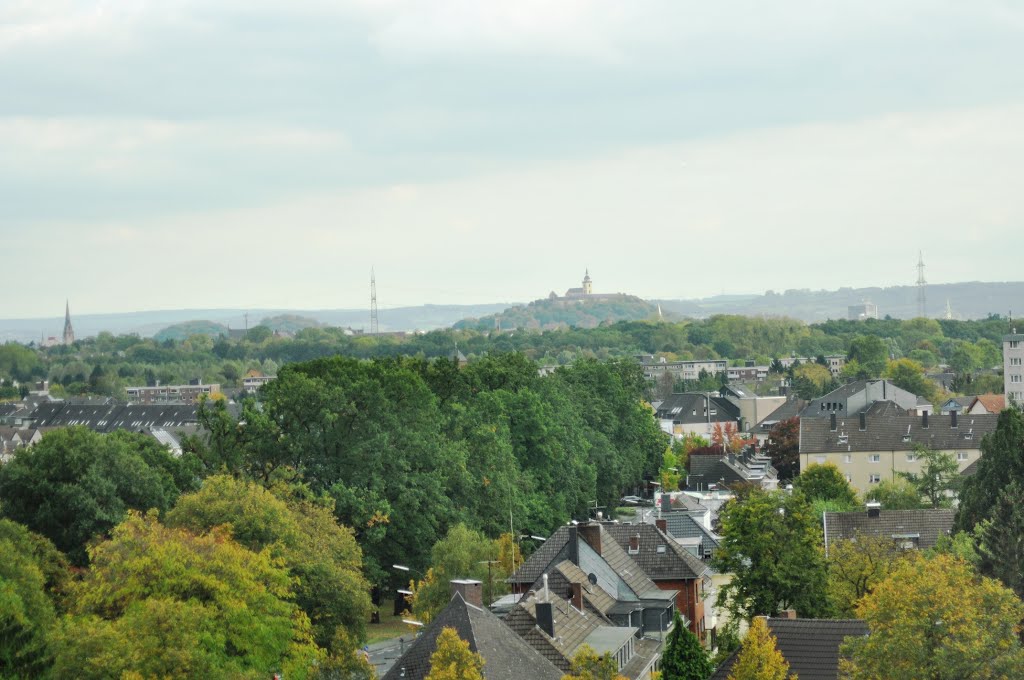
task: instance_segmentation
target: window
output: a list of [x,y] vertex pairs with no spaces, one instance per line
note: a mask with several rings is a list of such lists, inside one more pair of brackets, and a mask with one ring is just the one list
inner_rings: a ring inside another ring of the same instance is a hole
[[957,452],[957,460],[960,461],[965,461],[969,458],[967,452]]
[[840,435],[838,438],[838,443],[840,444],[844,444],[848,443],[848,436],[846,435]]
[[907,462],[915,462],[917,459],[916,453],[908,453],[907,452],[906,457]]
[[657,554],[665,554],[667,549],[667,546],[663,544],[657,546],[656,551]]
[[850,454],[845,454],[844,457],[844,463],[851,463],[852,461],[852,455]]
[[1017,349],[1019,346],[1019,341],[1015,340],[1011,341],[1009,341],[1009,348],[1012,349]]
[[880,462],[880,454],[870,454],[869,457],[869,462],[874,463]]
[[1022,358],[1020,357],[1011,357],[1009,362],[1011,366],[1018,366],[1022,365]]
[[1010,377],[1010,382],[1013,383],[1018,383],[1022,382],[1022,376],[1019,374],[1012,374]]
[[876,473],[873,473],[869,475],[869,483],[874,484],[881,482],[880,475]]
[[848,474],[844,475],[844,476],[847,482],[848,483],[852,483],[852,479],[851,475]]

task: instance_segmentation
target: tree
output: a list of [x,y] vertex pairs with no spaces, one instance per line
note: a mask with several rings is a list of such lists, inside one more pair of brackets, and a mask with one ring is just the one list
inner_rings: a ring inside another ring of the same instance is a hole
[[659,479],[662,491],[669,492],[678,490],[685,468],[685,453],[684,460],[680,461],[676,453],[677,447],[673,445],[666,448],[663,457],[662,465],[659,471]]
[[907,357],[888,362],[882,377],[888,378],[895,385],[916,395],[924,397],[934,404],[941,398],[937,385],[925,376],[923,365]]
[[877,584],[885,580],[905,554],[891,538],[861,534],[850,540],[839,540],[830,544],[827,561],[829,597],[838,616],[852,618],[857,604],[863,597],[871,593]]
[[809,500],[833,501],[844,506],[852,506],[856,504],[856,494],[843,474],[836,465],[829,463],[824,464],[811,464],[793,480],[794,490],[801,492]]
[[889,356],[889,352],[885,342],[879,337],[872,335],[859,335],[850,342],[847,357],[848,361],[855,360],[868,377],[879,377],[885,368]]
[[55,677],[108,678],[134,673],[141,677],[264,677],[281,670],[291,677],[306,678],[311,665],[324,656],[312,641],[308,618],[292,603],[291,577],[266,550],[256,554],[239,545],[222,529],[198,536],[185,529],[163,527],[152,513],[145,516],[131,510],[124,522],[114,528],[110,539],[90,548],[90,568],[72,589],[70,613],[63,618],[53,634]]
[[960,529],[971,531],[979,522],[988,517],[1004,487],[1014,480],[1024,482],[1024,415],[1018,409],[1006,409],[999,415],[996,430],[982,439],[981,454],[976,474],[965,479],[959,497],[960,501],[956,522]]
[[14,459],[0,468],[0,495],[3,515],[47,537],[76,564],[81,565],[86,561],[85,544],[96,535],[105,533],[122,520],[129,509],[170,509],[181,491],[192,489],[195,481],[187,462],[175,457],[153,438],[126,431],[118,431],[110,435],[97,434],[84,427],[69,427],[50,432],[33,447],[20,450]]
[[775,637],[770,633],[765,619],[759,616],[753,619],[750,628],[728,676],[728,680],[779,680],[796,679],[795,675],[789,676],[789,665],[777,648]]
[[978,551],[981,558],[979,568],[982,572],[1000,580],[1020,597],[1024,597],[1024,488],[1018,480],[1013,480],[1000,494],[989,518],[978,525]]
[[450,601],[450,580],[470,578],[480,580],[484,583],[484,596],[488,603],[497,595],[506,592],[505,580],[511,573],[499,558],[500,541],[494,541],[460,523],[452,527],[445,536],[435,544],[432,550],[432,563],[423,580],[414,583],[412,601],[412,612],[420,622],[429,623]]
[[879,502],[884,510],[896,510],[917,509],[921,507],[921,495],[916,487],[902,477],[891,480],[885,479],[864,493],[867,500]]
[[740,437],[734,425],[729,422],[724,423],[720,422],[714,422],[711,438],[712,445],[718,446],[728,453],[737,453],[743,447],[743,441]]
[[857,615],[866,621],[870,631],[867,637],[850,638],[841,648],[841,676],[857,680],[933,678],[937,680],[971,678],[982,680],[1017,677],[1024,666],[1024,655],[1018,635],[1024,604],[999,581],[978,575],[970,565],[950,555],[939,554],[930,558],[912,553],[856,607]]
[[704,680],[710,676],[714,669],[707,654],[697,638],[684,623],[678,611],[674,613],[673,629],[667,639],[661,663],[662,680]]
[[295,579],[295,601],[311,620],[315,639],[319,646],[329,649],[336,638],[336,629],[342,626],[353,645],[352,649],[331,651],[347,655],[363,637],[370,612],[369,587],[362,573],[362,555],[350,529],[338,525],[333,513],[333,500],[305,496],[301,487],[295,488],[279,483],[271,491],[255,484],[224,476],[206,478],[200,491],[182,496],[164,521],[168,526],[186,528],[196,533],[207,532],[221,525],[230,526],[232,538],[245,547],[256,552],[268,550],[271,556],[281,561]]
[[949,492],[954,491],[959,488],[961,481],[958,463],[953,455],[942,451],[938,451],[922,445],[916,445],[915,450],[918,458],[922,461],[921,473],[898,472],[899,476],[908,481],[917,491],[920,497],[933,508],[948,507],[953,503]]
[[772,427],[762,452],[770,456],[773,467],[777,470],[780,482],[786,482],[791,480],[799,474],[799,434],[800,430],[799,417],[794,417],[778,423]]
[[829,369],[817,363],[808,363],[792,367],[792,373],[793,377],[792,384],[794,390],[799,397],[805,399],[814,399],[828,392],[835,387],[832,375]]
[[827,613],[826,575],[819,528],[812,509],[803,495],[765,491],[755,487],[749,493],[729,500],[721,510],[720,517],[722,539],[713,561],[717,570],[734,574],[732,580],[721,589],[720,603],[736,618],[749,618],[755,615],[775,615],[782,610],[794,607],[802,616],[813,617]]
[[617,671],[617,665],[615,659],[607,652],[599,656],[588,644],[583,644],[578,648],[571,665],[570,673],[562,676],[562,680],[626,680]]
[[461,639],[455,629],[451,627],[444,627],[436,640],[436,648],[430,659],[430,671],[424,680],[483,680],[482,669],[486,661],[478,653],[471,651],[469,643]]

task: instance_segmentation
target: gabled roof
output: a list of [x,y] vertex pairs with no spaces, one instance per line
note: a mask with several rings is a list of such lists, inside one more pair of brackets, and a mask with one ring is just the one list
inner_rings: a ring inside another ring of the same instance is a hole
[[515,680],[526,677],[544,680],[559,680],[562,673],[511,629],[490,612],[467,603],[457,593],[446,608],[428,625],[384,676],[384,680],[403,678],[410,680],[420,680],[430,673],[430,656],[436,651],[436,641],[444,627],[454,628],[462,639],[468,642],[471,650],[481,655],[485,661],[482,673],[487,680]]
[[567,557],[568,553],[566,546],[569,536],[569,527],[563,526],[557,529],[516,571],[508,580],[511,583],[531,585],[537,581],[554,562],[560,562]]
[[[552,604],[555,638],[550,637],[538,627],[536,619],[536,606],[542,596],[535,595],[524,599],[515,605],[505,618],[505,623],[531,646],[553,664],[563,671],[568,671],[573,657],[578,649],[593,632],[599,628],[613,625],[607,618],[592,613],[584,613],[576,609],[566,600],[559,596],[549,596],[548,601]],[[530,677],[527,675],[520,675],[516,677]]]
[[686,539],[700,538],[702,550],[712,553],[719,547],[720,538],[704,526],[687,512],[671,512],[662,514],[662,518],[666,521],[668,532],[673,538]]
[[870,517],[866,510],[846,512],[826,512],[823,519],[826,551],[835,541],[855,539],[858,534],[894,539],[904,537],[917,536],[917,548],[922,549],[932,548],[940,536],[949,535],[952,531],[955,509],[918,509],[916,510],[879,510],[878,517]]
[[926,429],[921,416],[892,414],[877,415],[869,412],[865,417],[865,429],[861,430],[858,416],[837,418],[837,430],[831,430],[829,418],[800,418],[800,454],[837,452],[896,451],[913,451],[919,444],[938,450],[965,450],[978,449],[982,438],[995,430],[998,418],[997,414],[962,415],[957,418],[957,428],[951,426],[952,421],[949,415],[930,415]]
[[[648,524],[638,524],[634,525],[620,524],[605,527],[606,531],[652,581],[665,580],[689,580],[701,578],[709,571],[705,564],[682,547],[671,537],[659,530],[656,526]],[[639,550],[636,555],[629,552],[630,539],[639,536]],[[659,552],[659,546],[664,548]]]
[[[671,395],[662,402],[658,408],[656,415],[658,419],[687,424],[714,422],[730,422],[738,420],[740,415],[739,408],[734,404],[723,397],[713,396],[708,397],[705,393],[677,393]],[[708,416],[704,414],[705,404],[706,399],[710,399],[710,408],[716,411],[715,415]]]
[[[777,647],[789,665],[790,677],[795,676],[802,680],[836,680],[838,676],[839,648],[847,637],[868,635],[869,629],[864,620],[850,619],[799,619],[771,618],[767,620],[769,631],[775,636]],[[739,651],[736,651],[718,668],[709,680],[726,680],[731,672]]]
[[[576,565],[568,560],[564,560],[555,566],[549,577],[548,585],[550,593],[569,599],[569,584],[576,583],[580,584],[584,603],[591,610],[606,616],[618,602],[600,586],[591,584],[586,573]],[[531,588],[536,592],[542,592],[542,579],[539,579]]]
[[790,419],[799,416],[803,409],[807,407],[808,403],[806,400],[795,398],[788,400],[773,411],[758,423],[758,426],[763,428],[764,425],[770,425]]
[[1006,404],[1005,395],[997,394],[985,394],[976,396],[976,400],[983,405],[988,413],[993,414],[997,414],[1006,408]]

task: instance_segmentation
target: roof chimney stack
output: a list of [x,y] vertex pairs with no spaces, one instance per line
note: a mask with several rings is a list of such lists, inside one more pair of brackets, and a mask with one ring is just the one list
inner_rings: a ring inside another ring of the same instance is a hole
[[601,534],[601,529],[600,524],[594,523],[582,524],[578,527],[579,536],[583,538],[598,555],[602,555]]
[[574,582],[570,584],[572,606],[581,611],[583,610],[582,587],[581,583]]
[[929,414],[926,409],[922,414],[922,426],[924,429],[928,429],[929,419]]
[[958,413],[955,409],[950,411],[950,418],[951,428],[958,428]]
[[551,602],[538,602],[536,605],[536,619],[538,627],[551,638],[555,637],[553,613],[553,608]]
[[660,518],[655,520],[655,524],[657,528],[664,533],[668,534],[667,519]]
[[876,501],[870,501],[866,504],[867,514],[869,518],[876,518],[880,517],[881,504]]
[[860,431],[866,431],[866,412],[859,412],[859,427]]
[[831,412],[830,415],[830,430],[834,432],[837,430],[837,416],[835,412]]
[[478,607],[483,607],[482,596],[482,582],[477,580],[459,579],[449,581],[452,598],[458,593],[466,603]]

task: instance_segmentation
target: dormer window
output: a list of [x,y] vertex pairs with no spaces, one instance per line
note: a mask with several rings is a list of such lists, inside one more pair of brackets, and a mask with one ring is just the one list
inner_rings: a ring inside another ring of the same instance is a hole
[[657,546],[656,550],[657,554],[666,554],[667,548],[667,546],[663,544]]
[[845,435],[839,435],[838,439],[838,443],[841,444],[847,444],[848,442],[848,435],[843,434]]
[[911,436],[908,434],[906,434],[902,436],[902,440],[904,443],[912,441],[911,440]]

